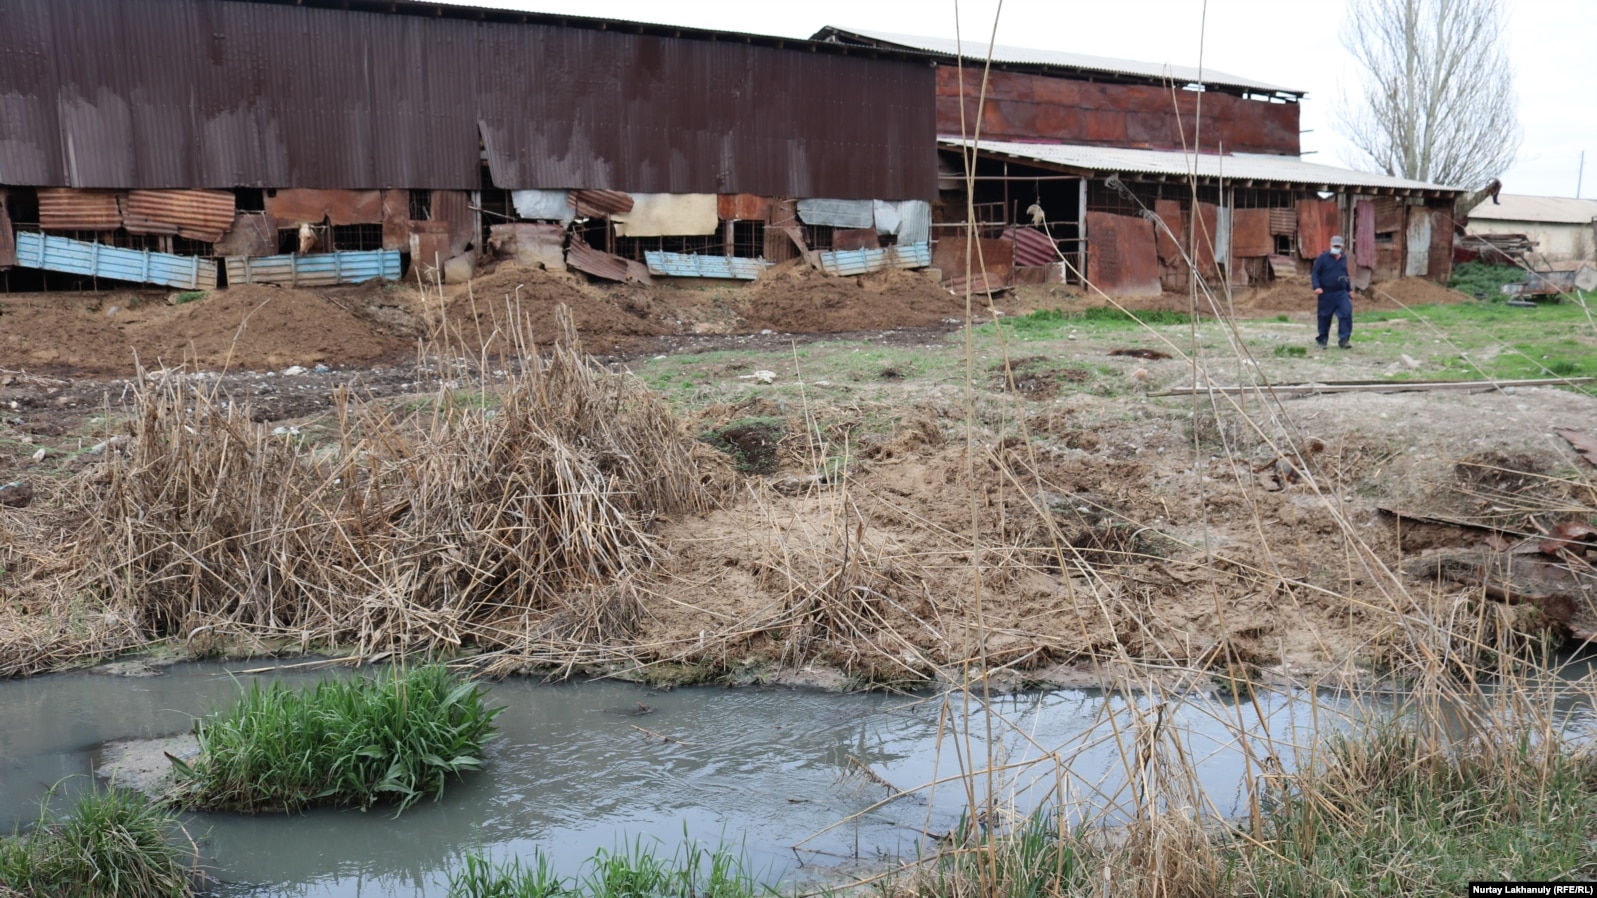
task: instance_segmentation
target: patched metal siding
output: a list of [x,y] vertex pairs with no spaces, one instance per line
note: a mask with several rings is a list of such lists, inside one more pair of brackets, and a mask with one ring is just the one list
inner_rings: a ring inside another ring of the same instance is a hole
[[507,189],[593,188],[636,192],[713,193],[931,200],[936,178],[934,72],[926,62],[796,46],[786,49],[751,41],[568,27],[546,21],[513,22],[395,13],[228,0],[3,0],[0,14],[0,183],[107,188],[223,188],[244,187],[478,189],[482,143],[494,184]]
[[60,237],[24,232],[16,235],[17,266],[139,283],[155,284],[184,289],[210,290],[217,286],[217,267],[214,261],[192,257],[126,249]]

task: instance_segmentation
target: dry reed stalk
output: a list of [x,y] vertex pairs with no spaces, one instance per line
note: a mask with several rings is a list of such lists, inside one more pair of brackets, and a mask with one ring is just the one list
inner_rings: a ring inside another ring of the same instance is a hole
[[540,652],[595,645],[599,650],[564,651],[569,662],[613,655],[609,648],[633,636],[642,611],[632,580],[664,557],[650,526],[654,517],[702,509],[709,502],[693,462],[693,446],[667,407],[634,378],[601,371],[581,353],[567,317],[565,338],[540,359],[529,342],[511,374],[479,364],[439,363],[448,374],[412,413],[357,404],[346,395],[324,427],[332,433],[323,449],[256,425],[247,408],[210,388],[168,375],[139,383],[127,441],[77,484],[76,506],[85,518],[72,548],[91,563],[97,593],[133,612],[137,625],[151,636],[182,636],[201,630],[351,647],[360,654],[450,650],[465,644]]

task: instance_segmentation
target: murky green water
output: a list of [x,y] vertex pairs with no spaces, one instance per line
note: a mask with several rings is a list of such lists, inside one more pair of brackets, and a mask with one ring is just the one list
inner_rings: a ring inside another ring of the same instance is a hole
[[[788,689],[692,688],[662,691],[613,682],[551,684],[513,679],[491,686],[491,701],[507,705],[485,769],[397,818],[386,812],[320,811],[285,817],[192,814],[187,821],[227,895],[440,896],[462,853],[479,848],[499,857],[541,851],[570,874],[598,849],[653,839],[667,856],[687,839],[739,847],[769,881],[817,876],[838,865],[915,852],[929,833],[947,833],[966,804],[964,787],[950,783],[870,809],[892,793],[860,766],[902,790],[958,774],[972,755],[985,759],[988,720],[973,703],[969,737],[961,698],[834,694]],[[227,673],[254,665],[182,664],[155,678],[130,680],[82,672],[0,683],[0,825],[7,830],[36,816],[39,800],[54,785],[64,800],[85,786],[96,747],[112,739],[169,735],[190,729],[192,717],[230,700],[255,677]],[[993,781],[996,794],[1024,808],[1057,793],[1098,804],[1127,800],[1123,755],[1134,709],[1126,699],[1091,691],[1061,691],[997,697],[992,704],[993,756],[1010,767]],[[1262,723],[1252,707],[1203,696],[1169,706],[1166,717],[1222,814],[1242,809],[1247,768],[1231,733],[1245,727],[1258,751],[1266,731],[1289,768],[1295,760],[1290,747],[1317,726],[1334,726],[1345,700],[1303,694],[1261,695]],[[279,671],[264,678],[306,683],[336,673]],[[1590,709],[1572,704],[1568,714],[1589,721]]]

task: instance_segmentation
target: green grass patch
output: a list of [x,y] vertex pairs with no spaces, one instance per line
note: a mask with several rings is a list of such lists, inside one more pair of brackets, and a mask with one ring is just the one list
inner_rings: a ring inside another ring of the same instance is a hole
[[381,800],[396,801],[400,812],[427,794],[441,796],[449,777],[480,768],[482,746],[494,736],[493,720],[503,708],[488,708],[479,685],[460,679],[438,664],[369,679],[326,681],[299,692],[276,684],[263,688],[257,684],[235,705],[196,723],[200,752],[190,764],[174,761],[179,783],[178,801],[187,807],[248,812],[290,812],[317,805],[369,807]]
[[0,883],[25,895],[58,898],[183,898],[193,894],[186,852],[172,839],[179,827],[172,812],[131,791],[96,788],[80,798],[69,816],[62,818],[46,809],[38,823],[24,834],[0,841]]
[[1448,286],[1457,291],[1481,299],[1500,301],[1505,297],[1500,290],[1503,285],[1524,282],[1525,271],[1514,265],[1496,265],[1479,262],[1465,262],[1455,266]]
[[1383,322],[1404,323],[1401,333],[1381,340],[1385,345],[1408,353],[1422,348],[1442,355],[1435,361],[1443,366],[1443,377],[1521,379],[1592,374],[1594,366],[1585,360],[1597,354],[1597,334],[1587,310],[1574,301],[1524,308],[1495,303],[1467,303],[1419,306],[1404,310],[1356,314],[1356,326],[1363,328]]
[[1307,357],[1308,353],[1307,347],[1299,346],[1284,346],[1276,346],[1273,353],[1277,358],[1303,358]]
[[461,868],[450,875],[449,898],[684,898],[749,898],[770,891],[763,888],[742,855],[723,845],[711,850],[697,845],[678,849],[672,856],[664,856],[640,839],[618,851],[599,850],[574,877],[558,877],[545,855],[536,851],[529,862],[518,858],[494,862],[477,853],[467,854]]
[[205,291],[183,291],[174,295],[173,300],[173,304],[185,304],[203,299],[208,295]]
[[1270,814],[1270,850],[1249,852],[1255,895],[1328,895],[1357,894],[1391,896],[1465,894],[1470,879],[1590,880],[1597,875],[1597,756],[1570,754],[1565,746],[1533,744],[1527,735],[1516,744],[1494,745],[1490,753],[1428,744],[1410,724],[1388,722],[1364,734],[1331,738],[1327,767],[1300,779],[1300,788]]
[[1190,316],[1185,313],[1163,310],[1143,310],[1131,311],[1110,307],[1090,307],[1067,312],[1060,309],[1037,310],[1020,317],[1003,320],[996,324],[982,325],[976,329],[979,334],[993,334],[995,327],[1002,327],[1012,338],[1024,341],[1048,339],[1059,336],[1061,332],[1070,329],[1118,330],[1149,326],[1178,325],[1190,322]]

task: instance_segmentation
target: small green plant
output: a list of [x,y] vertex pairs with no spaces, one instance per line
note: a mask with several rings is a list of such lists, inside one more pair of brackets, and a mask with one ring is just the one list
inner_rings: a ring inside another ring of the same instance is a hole
[[1569,376],[1581,374],[1583,368],[1579,362],[1566,359],[1553,359],[1546,362],[1544,366],[1548,373],[1555,376]]
[[1298,346],[1283,346],[1275,347],[1274,356],[1281,358],[1303,358],[1307,356],[1308,352],[1306,347]]
[[208,295],[205,291],[184,291],[176,294],[173,298],[173,304],[181,305],[202,299]]
[[65,898],[184,898],[194,893],[185,854],[170,837],[180,828],[172,812],[131,791],[95,788],[80,798],[70,815],[60,819],[46,807],[38,823],[25,834],[0,841],[0,884],[29,895]]
[[480,768],[482,747],[494,736],[493,720],[503,708],[488,708],[479,685],[459,679],[439,664],[372,679],[326,681],[300,692],[275,684],[266,688],[256,685],[235,705],[195,724],[201,751],[190,764],[174,760],[179,785],[178,800],[188,807],[251,812],[289,812],[316,805],[345,805],[366,808],[383,798],[397,800],[400,813],[428,793],[441,797],[448,777]]
[[756,417],[742,419],[700,434],[699,439],[732,456],[736,469],[743,473],[766,474],[775,472],[779,465],[778,447],[786,432],[786,422],[781,418]]
[[1273,320],[1278,323],[1290,323],[1291,319],[1289,315],[1283,313],[1276,316]]

